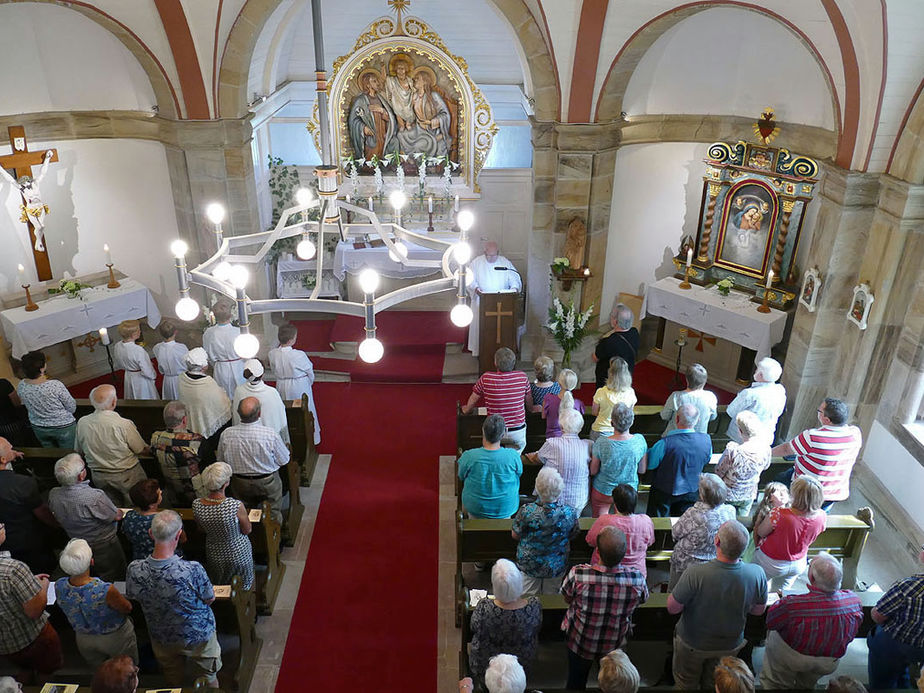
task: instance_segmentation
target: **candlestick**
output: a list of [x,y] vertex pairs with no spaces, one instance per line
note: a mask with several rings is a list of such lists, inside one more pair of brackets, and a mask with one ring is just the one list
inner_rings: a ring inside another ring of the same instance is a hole
[[433,223],[433,219],[432,200],[431,201],[431,208],[428,213],[428,226],[427,231],[430,232],[434,231]]
[[106,264],[111,265],[113,261],[112,262],[112,257],[111,253],[110,248],[108,244],[104,244],[103,248],[105,255],[106,260]]
[[[428,197],[428,211],[432,216],[433,210],[433,200],[432,195]],[[432,223],[431,221],[431,225],[432,227]]]
[[765,287],[770,290],[772,283],[773,276],[774,274],[772,269],[768,271]]
[[691,275],[691,268],[689,264],[686,266],[684,280],[679,284],[679,288],[684,290],[693,288],[692,287],[689,280]]
[[692,248],[690,248],[687,252],[686,266],[689,271],[692,262],[693,252]]
[[30,284],[23,284],[22,287],[25,291],[26,302],[25,311],[30,312],[35,311],[39,309],[39,307],[33,300],[30,293]]
[[763,313],[769,313],[772,311],[768,305],[769,295],[770,292],[768,287],[764,293],[762,304],[757,308],[757,311]]
[[98,331],[101,343],[105,346],[110,344],[111,340],[108,334],[108,329],[105,327],[101,327]]
[[114,276],[113,267],[113,263],[106,263],[109,270],[109,281],[106,287],[112,289],[120,287],[120,283],[116,279]]

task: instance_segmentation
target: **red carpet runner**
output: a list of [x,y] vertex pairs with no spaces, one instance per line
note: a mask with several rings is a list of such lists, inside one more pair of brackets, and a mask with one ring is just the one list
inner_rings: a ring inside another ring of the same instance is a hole
[[438,591],[438,456],[455,452],[455,402],[469,397],[471,385],[390,385],[318,383],[314,390],[323,432],[322,450],[334,454],[324,490],[277,685],[277,691],[435,691],[436,685]]

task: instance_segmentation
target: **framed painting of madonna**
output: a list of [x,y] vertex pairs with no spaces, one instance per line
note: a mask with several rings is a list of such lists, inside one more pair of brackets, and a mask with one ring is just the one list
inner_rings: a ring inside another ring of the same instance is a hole
[[771,247],[772,233],[776,220],[778,205],[776,194],[768,185],[757,180],[745,180],[732,187],[726,197],[719,234],[715,265],[756,277],[763,277],[769,268],[768,263]]

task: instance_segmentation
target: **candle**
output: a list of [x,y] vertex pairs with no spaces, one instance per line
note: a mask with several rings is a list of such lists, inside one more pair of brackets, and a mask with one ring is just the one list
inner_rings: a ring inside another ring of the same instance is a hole
[[455,195],[454,206],[454,211],[457,212],[459,211],[459,195]]
[[104,244],[103,249],[105,253],[106,257],[106,264],[113,264],[112,262],[112,258],[110,250],[110,248],[108,244]]
[[433,200],[432,195],[428,197],[428,212],[431,213],[433,212]]
[[766,281],[766,288],[769,289],[771,288],[773,273],[772,269],[767,272],[768,273]]
[[373,199],[371,195],[368,199],[368,208],[371,213],[373,210]]
[[22,264],[18,264],[18,271],[19,275],[20,283],[23,283],[25,279],[25,269],[23,265]]
[[112,342],[109,337],[107,328],[103,327],[98,330],[101,343],[104,345],[108,345]]
[[345,197],[345,202],[349,205],[351,201],[351,197],[348,193]]
[[693,252],[692,248],[691,248],[687,250],[686,268],[689,270],[692,262]]

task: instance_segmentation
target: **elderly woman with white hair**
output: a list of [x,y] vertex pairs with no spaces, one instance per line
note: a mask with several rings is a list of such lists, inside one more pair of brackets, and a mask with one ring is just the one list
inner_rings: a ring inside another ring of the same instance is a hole
[[523,576],[515,564],[506,559],[499,559],[491,570],[493,597],[480,600],[473,611],[471,622],[472,638],[469,657],[471,669],[476,682],[484,679],[489,660],[495,655],[503,653],[514,655],[527,668],[535,656],[542,619],[540,600],[534,596],[523,598]]
[[730,419],[727,434],[732,441],[743,442],[736,419],[737,415],[743,411],[753,412],[763,424],[771,444],[775,436],[777,422],[786,407],[786,390],[778,381],[782,373],[782,366],[774,359],[767,357],[759,361],[756,368],[752,385],[740,391],[735,398],[727,407],[726,412]]
[[[526,673],[515,656],[507,654],[500,654],[492,657],[485,675],[485,683],[488,693],[524,693],[526,689]],[[474,682],[469,676],[459,682],[460,693],[471,693],[474,687]]]
[[576,410],[582,414],[586,411],[584,404],[579,400],[574,399],[572,392],[579,384],[577,375],[572,369],[562,369],[557,380],[560,387],[558,393],[547,394],[543,400],[541,409],[542,418],[546,420],[546,438],[559,437],[563,435],[559,416],[567,410]]
[[634,411],[632,407],[621,402],[613,407],[610,420],[613,430],[612,434],[597,438],[592,445],[592,455],[590,473],[594,478],[590,497],[594,518],[607,514],[612,504],[612,492],[619,484],[626,484],[637,490],[640,475],[647,471],[647,457],[648,447],[643,434],[629,432],[634,422]]
[[132,621],[127,616],[132,612],[132,605],[112,583],[90,576],[90,569],[93,562],[93,554],[89,544],[82,539],[71,539],[59,557],[59,566],[69,577],[62,577],[55,582],[56,603],[64,613],[75,632],[77,648],[83,658],[94,669],[112,656],[126,655],[138,662],[137,642]]
[[727,502],[737,509],[738,515],[748,515],[757,493],[761,472],[768,468],[771,462],[771,451],[770,442],[763,424],[754,412],[745,410],[736,415],[736,424],[742,442],[729,441],[717,465],[716,473],[725,483],[728,490]]
[[640,677],[639,672],[626,653],[619,648],[610,652],[600,659],[598,678],[598,683],[601,693],[636,693],[640,685]]
[[670,561],[670,575],[668,590],[672,590],[688,566],[698,563],[705,563],[716,558],[715,537],[720,526],[727,521],[736,519],[735,509],[726,503],[727,489],[723,481],[715,474],[706,473],[701,475],[699,482],[699,500],[686,510],[671,528],[674,545]]
[[523,588],[525,593],[557,593],[566,570],[571,538],[578,532],[578,514],[575,509],[560,500],[565,483],[560,474],[553,468],[547,466],[540,470],[535,483],[535,488],[540,500],[521,507],[513,519],[512,536],[518,541],[517,564],[523,575]]
[[534,362],[535,379],[530,384],[530,390],[532,398],[532,404],[530,411],[537,412],[541,411],[545,397],[550,394],[557,395],[561,389],[560,383],[553,380],[555,368],[554,361],[546,355],[540,355]]
[[214,584],[229,584],[233,575],[240,575],[245,589],[251,589],[254,581],[254,563],[251,543],[247,536],[252,532],[252,526],[246,508],[239,500],[226,497],[225,493],[232,476],[231,466],[223,462],[216,462],[205,469],[201,474],[203,486],[209,495],[193,501],[193,511],[198,524],[206,532],[206,571]]
[[590,441],[578,438],[584,422],[583,416],[574,409],[566,409],[561,414],[561,423],[562,435],[558,437],[548,438],[537,452],[527,454],[527,458],[534,463],[540,463],[545,467],[551,467],[560,474],[564,484],[561,494],[560,502],[573,508],[579,516],[588,502],[590,481]]

